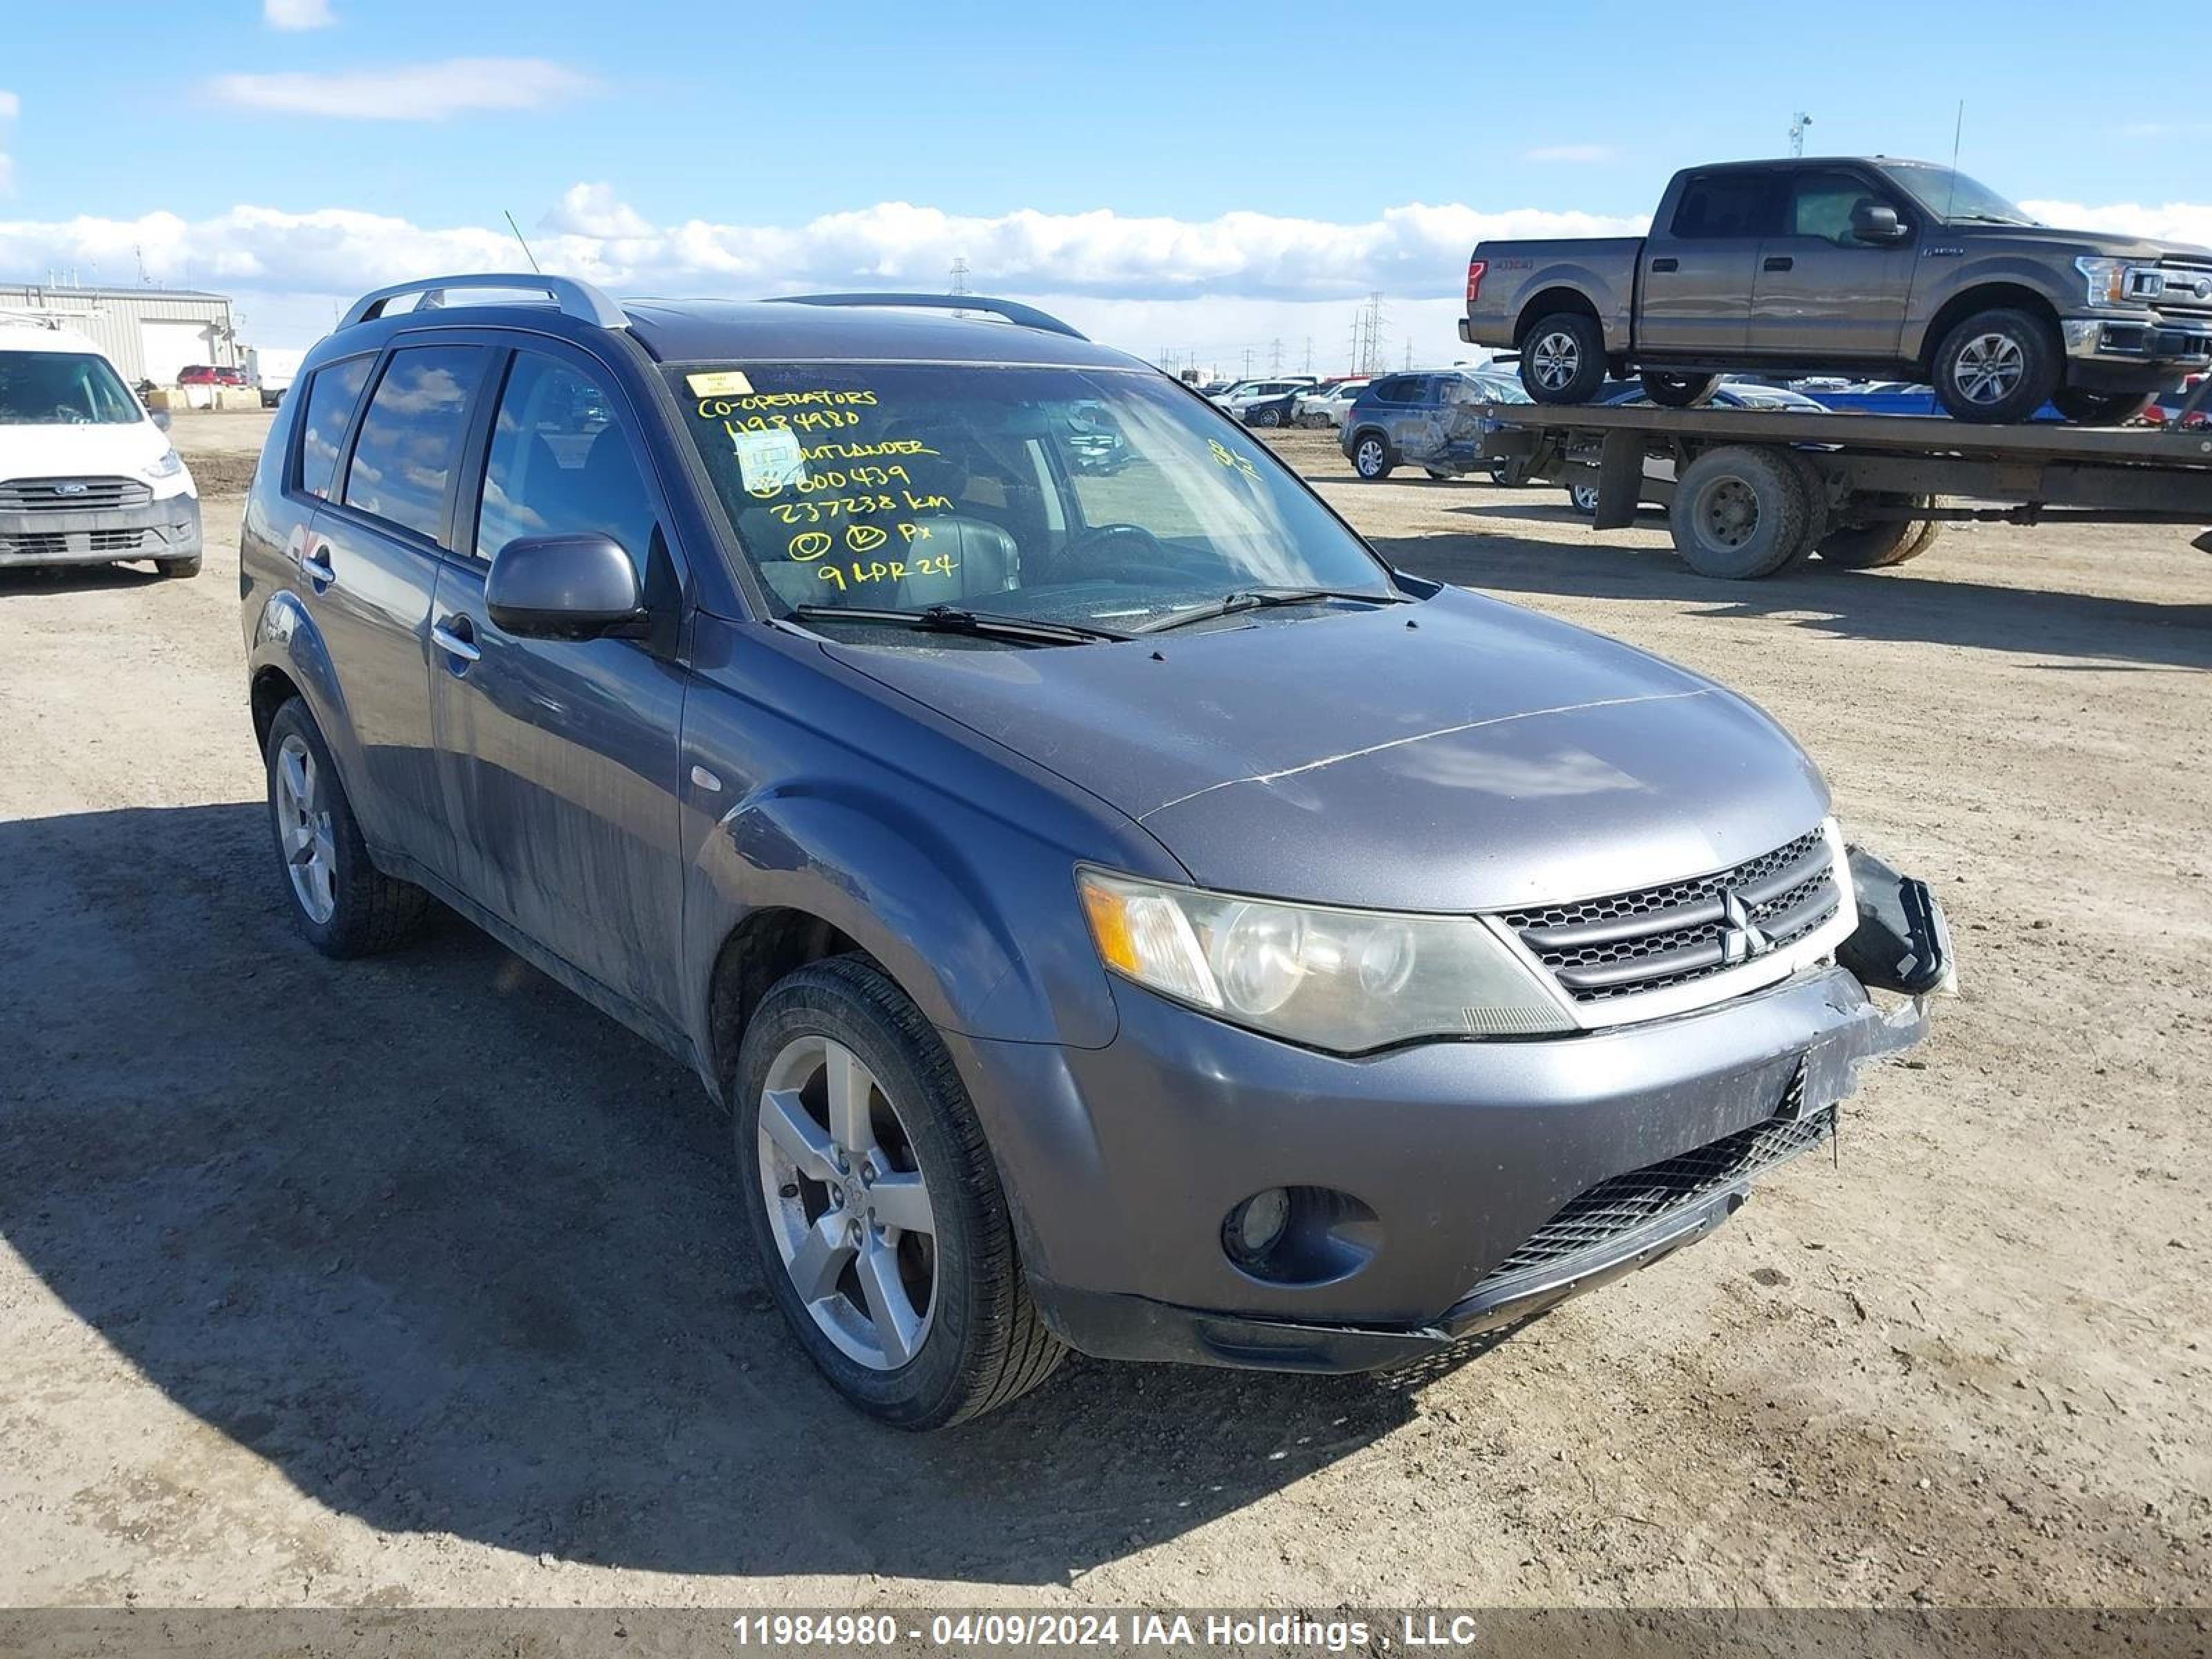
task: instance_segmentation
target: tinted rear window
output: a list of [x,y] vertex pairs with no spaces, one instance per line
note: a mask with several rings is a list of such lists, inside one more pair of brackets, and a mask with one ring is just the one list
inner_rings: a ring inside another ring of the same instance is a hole
[[300,486],[306,493],[328,499],[334,483],[339,449],[374,362],[374,355],[365,355],[331,364],[317,371],[309,382],[304,405],[300,465]]
[[1776,177],[1768,173],[1723,173],[1694,179],[1686,186],[1673,222],[1673,234],[1680,239],[1713,239],[1756,236],[1771,234],[1778,222]]
[[394,353],[364,413],[345,485],[345,503],[433,541],[443,539],[447,484],[459,460],[469,398],[482,368],[484,351],[473,346],[438,345],[403,349]]

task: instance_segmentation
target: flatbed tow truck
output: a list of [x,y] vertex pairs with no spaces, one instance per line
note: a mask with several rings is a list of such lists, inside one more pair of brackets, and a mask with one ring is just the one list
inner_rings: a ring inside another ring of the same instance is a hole
[[[1629,527],[1643,501],[1663,501],[1678,553],[1698,574],[1737,580],[1775,575],[1817,552],[1826,562],[1853,568],[1892,567],[1925,551],[1944,521],[1986,520],[2033,526],[2106,522],[2212,526],[2212,428],[2197,422],[2212,388],[2208,377],[2164,428],[2087,427],[2053,422],[1983,426],[1938,417],[1649,406],[1491,404],[1480,408],[1483,453],[1492,461],[1522,463],[1530,477],[1595,488],[1595,528]],[[2212,530],[2193,544],[2212,552]]]

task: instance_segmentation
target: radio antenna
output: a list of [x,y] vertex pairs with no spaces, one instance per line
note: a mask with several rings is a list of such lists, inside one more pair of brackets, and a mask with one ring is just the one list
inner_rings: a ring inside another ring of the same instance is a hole
[[1954,141],[1944,219],[1948,224],[1954,204],[1958,176],[1958,167],[1962,137],[1964,102],[1963,98],[1959,101],[1954,127]]
[[533,273],[542,274],[542,270],[514,220],[511,211],[503,210],[504,216],[531,265]]

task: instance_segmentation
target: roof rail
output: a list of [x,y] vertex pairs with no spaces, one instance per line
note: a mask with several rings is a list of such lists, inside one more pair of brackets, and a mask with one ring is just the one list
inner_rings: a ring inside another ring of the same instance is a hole
[[438,276],[392,285],[365,295],[347,311],[338,326],[342,328],[380,317],[391,301],[411,295],[420,295],[417,310],[441,307],[445,291],[452,289],[507,289],[544,293],[552,299],[562,314],[608,329],[626,329],[629,320],[620,307],[594,285],[574,278],[536,273],[472,273]]
[[908,307],[955,311],[975,311],[997,314],[1018,325],[1087,341],[1087,337],[1063,321],[1039,309],[1018,302],[971,295],[860,292],[770,296],[778,302],[823,306]]

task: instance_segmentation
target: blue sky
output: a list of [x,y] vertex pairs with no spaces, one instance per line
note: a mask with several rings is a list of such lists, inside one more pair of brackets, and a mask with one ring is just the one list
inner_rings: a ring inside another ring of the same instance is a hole
[[[1966,99],[1964,167],[2021,199],[2151,212],[2212,201],[2204,122],[2172,99],[2079,93],[2079,7],[1872,3],[1846,6],[1557,4],[1392,9],[1321,4],[912,7],[542,0],[530,6],[412,0],[199,0],[192,4],[39,7],[9,25],[0,90],[0,278],[39,277],[57,259],[87,281],[131,281],[141,258],[160,279],[234,289],[286,332],[310,331],[331,298],[392,257],[502,258],[478,236],[507,210],[562,262],[614,279],[781,286],[890,275],[939,288],[950,257],[967,258],[978,286],[1066,295],[1124,327],[1205,349],[1325,330],[1359,294],[1381,287],[1425,356],[1449,320],[1455,236],[1517,213],[1638,221],[1677,165],[1782,150],[1793,109],[1814,113],[1808,151],[1948,155],[1959,98]],[[903,202],[950,222],[870,222],[860,236],[762,237]],[[1407,225],[1388,213],[1418,204],[1455,211]],[[711,255],[677,230],[720,227]],[[314,216],[376,216],[387,234]]]

